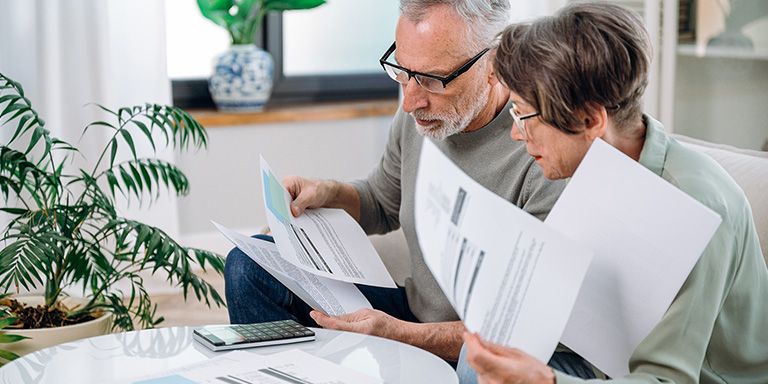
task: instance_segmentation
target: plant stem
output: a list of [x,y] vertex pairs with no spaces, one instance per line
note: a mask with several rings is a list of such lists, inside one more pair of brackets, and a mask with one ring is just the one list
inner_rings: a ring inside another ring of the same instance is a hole
[[[127,123],[131,121],[142,112],[139,111],[134,114],[131,114],[129,118],[120,123],[118,129],[117,127],[114,134],[108,143],[110,143],[115,140],[120,131],[125,127]],[[99,157],[93,169],[89,175],[93,177],[98,169],[98,167],[109,149],[110,149],[110,145],[106,145]],[[119,115],[117,120],[120,120]]]

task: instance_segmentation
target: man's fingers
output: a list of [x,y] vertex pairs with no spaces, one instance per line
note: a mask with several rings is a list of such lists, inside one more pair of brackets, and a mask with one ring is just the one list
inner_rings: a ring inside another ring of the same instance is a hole
[[519,357],[521,352],[517,349],[503,346],[478,338],[479,342],[488,350],[493,353],[500,356],[515,357]]
[[350,327],[351,328],[347,322],[339,320],[336,318],[329,316],[318,311],[314,310],[310,312],[310,317],[319,325],[324,328],[331,329],[346,331],[351,331]]
[[300,193],[301,189],[301,178],[297,176],[288,176],[283,178],[282,183],[283,187],[286,189],[291,197],[294,198]]
[[465,333],[464,338],[467,348],[467,361],[470,365],[479,375],[480,381],[499,382],[503,382],[505,377],[510,376],[508,370],[512,369],[515,361],[513,357],[498,355],[486,348],[477,335]]
[[368,309],[361,309],[354,312],[348,313],[347,313],[337,316],[338,319],[347,322],[353,322],[358,321],[363,318],[365,317],[365,313]]
[[294,217],[299,217],[304,211],[305,210],[294,202],[292,202],[290,206],[291,212]]

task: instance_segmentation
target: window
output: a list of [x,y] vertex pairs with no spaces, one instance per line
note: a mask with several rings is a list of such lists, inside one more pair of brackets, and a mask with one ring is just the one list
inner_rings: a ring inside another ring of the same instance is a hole
[[[260,45],[272,54],[275,61],[275,81],[270,104],[293,102],[397,97],[398,85],[387,77],[379,65],[378,58],[394,39],[394,31],[398,15],[397,2],[383,2],[379,0],[335,0],[313,10],[304,10],[268,15],[261,32]],[[195,0],[176,0],[166,2],[168,70],[173,86],[174,105],[190,108],[213,106],[207,87],[207,78],[210,74],[214,58],[229,47],[229,38],[226,32],[203,17],[200,13]]]

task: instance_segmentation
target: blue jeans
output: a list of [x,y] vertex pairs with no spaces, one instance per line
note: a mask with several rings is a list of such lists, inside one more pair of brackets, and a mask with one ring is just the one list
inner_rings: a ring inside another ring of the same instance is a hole
[[[236,247],[228,254],[225,264],[225,292],[230,322],[236,324],[292,319],[306,326],[318,326],[308,314],[313,309],[296,296],[281,283]],[[385,288],[356,285],[373,307],[399,319],[411,322],[419,322],[409,308],[404,288]],[[255,238],[269,241],[273,241],[272,236],[256,235]]]
[[[557,370],[566,374],[584,379],[594,379],[596,376],[589,363],[576,353],[568,352],[555,352],[549,361],[547,365]],[[457,367],[457,372],[460,384],[475,384],[478,382],[476,373],[469,365],[466,360],[466,345],[464,345],[461,350]]]

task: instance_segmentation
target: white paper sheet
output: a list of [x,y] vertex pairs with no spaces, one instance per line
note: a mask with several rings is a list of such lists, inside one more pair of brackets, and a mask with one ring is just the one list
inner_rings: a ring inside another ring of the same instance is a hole
[[297,349],[269,355],[261,355],[244,351],[234,351],[205,362],[178,368],[170,372],[129,382],[133,384],[157,384],[178,383],[201,384],[378,384],[382,381],[309,354]]
[[416,188],[415,213],[416,230],[424,258],[437,281],[468,329],[479,333],[484,339],[500,344],[519,348],[544,361],[548,361],[557,345],[592,255],[590,251],[545,226],[542,222],[478,184],[447,159],[431,141],[425,140],[422,149]]
[[602,140],[596,140],[590,149],[545,222],[571,238],[596,252],[561,341],[613,378],[628,374],[628,361],[631,353],[663,316],[722,220],[717,214]]
[[378,254],[359,224],[344,210],[323,208],[306,210],[300,217],[294,218],[289,209],[292,198],[262,156],[260,160],[264,202],[268,220],[273,236],[283,258],[308,272],[331,279],[374,286],[395,288],[396,286]]
[[295,294],[313,308],[334,316],[352,312],[365,308],[372,308],[370,303],[354,284],[325,278],[321,276],[317,276],[300,269],[283,259],[274,243],[249,237],[241,234],[214,222],[215,227],[236,246]]

